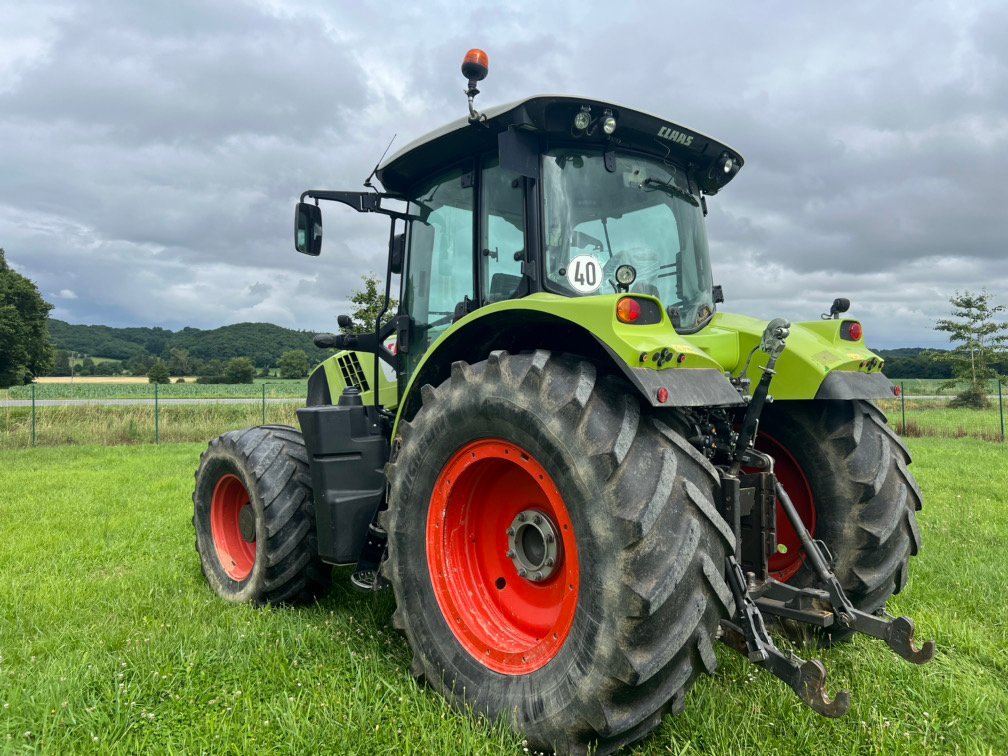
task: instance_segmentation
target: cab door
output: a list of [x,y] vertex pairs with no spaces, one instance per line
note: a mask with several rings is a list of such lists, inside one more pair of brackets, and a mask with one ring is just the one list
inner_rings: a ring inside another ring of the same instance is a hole
[[410,222],[402,312],[408,315],[408,338],[400,341],[400,353],[404,353],[404,370],[400,372],[400,397],[413,372],[432,343],[452,324],[458,306],[468,307],[474,298],[474,184],[471,164],[465,164],[442,173],[412,195],[410,212],[418,217]]

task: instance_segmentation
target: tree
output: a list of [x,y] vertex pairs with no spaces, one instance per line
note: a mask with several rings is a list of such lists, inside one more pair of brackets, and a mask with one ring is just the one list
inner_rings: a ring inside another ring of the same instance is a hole
[[[362,276],[363,288],[355,290],[351,293],[350,300],[357,308],[351,316],[354,321],[352,327],[340,329],[345,333],[373,333],[375,329],[375,322],[384,305],[384,292],[379,290],[379,279],[373,274],[369,273]],[[395,299],[390,299],[388,309],[383,320],[383,325],[394,317],[398,303]]]
[[302,350],[292,350],[284,353],[279,360],[280,378],[291,379],[303,378],[307,376],[309,368],[309,359],[307,354]]
[[153,357],[146,353],[141,353],[129,358],[124,364],[125,369],[132,375],[138,377],[146,375],[153,365],[155,361]]
[[956,291],[949,301],[953,308],[950,318],[937,320],[935,330],[949,332],[949,341],[958,344],[951,350],[943,354],[941,358],[951,362],[955,377],[965,387],[952,402],[957,406],[983,407],[987,405],[988,382],[997,375],[992,363],[1003,356],[1008,344],[1008,324],[994,319],[996,315],[1006,309],[1005,305],[995,305],[991,303],[992,295],[985,290],[978,293]]
[[192,368],[189,353],[187,350],[179,348],[170,348],[167,362],[167,367],[171,375],[176,376],[184,376],[189,374]]
[[72,375],[69,354],[64,350],[57,350],[55,357],[54,365],[50,373],[52,376],[68,376]]
[[150,369],[147,375],[149,383],[168,384],[171,382],[170,375],[166,365],[162,360],[157,359]]
[[5,259],[4,250],[0,247],[0,388],[29,383],[38,375],[46,375],[53,363],[54,353],[47,326],[47,317],[52,306],[44,300],[35,284],[9,267]]
[[231,360],[225,366],[223,375],[227,383],[237,384],[242,383],[252,383],[255,375],[255,366],[252,360],[246,357],[239,357]]
[[219,359],[213,359],[206,361],[203,365],[203,370],[198,374],[202,377],[211,378],[221,378],[222,380],[225,370],[225,365],[223,361]]

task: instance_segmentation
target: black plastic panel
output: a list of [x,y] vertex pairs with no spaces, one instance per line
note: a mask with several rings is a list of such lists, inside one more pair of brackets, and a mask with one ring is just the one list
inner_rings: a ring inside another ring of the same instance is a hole
[[868,374],[856,372],[834,371],[825,377],[814,399],[848,400],[859,399],[888,399],[894,396],[892,384],[882,373],[876,373]]
[[318,406],[297,410],[298,417],[310,459],[310,469],[316,507],[316,519],[321,559],[336,564],[356,563],[366,538],[367,530],[384,498],[386,485],[384,468],[388,455],[388,444],[378,427],[373,407],[351,406]]

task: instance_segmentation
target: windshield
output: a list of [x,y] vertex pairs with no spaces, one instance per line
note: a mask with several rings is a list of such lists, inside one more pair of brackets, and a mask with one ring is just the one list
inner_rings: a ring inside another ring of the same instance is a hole
[[656,296],[662,301],[677,329],[692,330],[702,325],[713,312],[712,283],[706,234],[698,199],[690,191],[687,177],[681,169],[654,159],[618,154],[609,156],[609,169],[602,152],[558,149],[545,153],[543,161],[546,264],[546,275],[554,290],[576,297],[627,290],[616,282],[616,269],[623,264],[633,266],[637,275],[628,288],[632,292]]

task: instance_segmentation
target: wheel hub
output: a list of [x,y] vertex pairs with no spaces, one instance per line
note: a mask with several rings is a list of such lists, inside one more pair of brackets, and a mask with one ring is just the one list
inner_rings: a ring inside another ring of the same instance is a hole
[[507,557],[512,561],[519,576],[533,582],[541,582],[552,576],[557,570],[559,540],[556,527],[545,513],[535,510],[523,510],[517,514],[507,530],[508,548]]
[[246,543],[253,543],[256,539],[256,534],[255,515],[251,504],[247,504],[241,508],[239,515],[239,528],[241,536]]
[[432,588],[444,621],[458,642],[476,662],[502,675],[524,675],[545,667],[560,651],[571,632],[577,610],[580,584],[578,554],[573,522],[561,495],[549,472],[526,450],[504,439],[476,439],[457,450],[447,461],[434,484],[427,516],[426,537],[427,562]]

